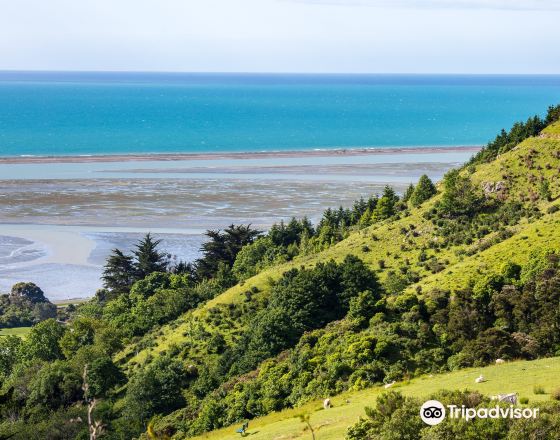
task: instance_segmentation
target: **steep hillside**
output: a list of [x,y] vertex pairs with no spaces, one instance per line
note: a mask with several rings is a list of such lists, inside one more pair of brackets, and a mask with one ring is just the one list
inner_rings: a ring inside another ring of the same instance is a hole
[[[155,424],[157,428],[182,436],[222,426],[246,417],[251,418],[286,406],[299,406],[314,398],[352,389],[361,389],[383,381],[491,361],[491,356],[535,356],[554,352],[554,341],[546,342],[552,351],[541,348],[530,353],[527,343],[541,336],[504,316],[492,299],[502,288],[527,289],[541,281],[535,277],[547,254],[560,250],[560,211],[557,207],[560,190],[560,140],[552,136],[560,124],[556,122],[538,136],[529,138],[490,161],[469,165],[449,174],[438,187],[438,194],[416,208],[410,206],[391,218],[351,232],[346,239],[320,252],[297,256],[290,262],[266,269],[140,341],[119,356],[120,362],[127,362],[129,373],[162,354],[177,355],[201,371],[222,370],[251,330],[253,314],[266,309],[270,296],[289,270],[307,270],[331,260],[344,265],[349,255],[359,257],[379,278],[384,288],[383,301],[368,304],[367,296],[357,300],[346,319],[305,334],[293,349],[259,365],[254,371],[232,376],[204,398],[199,407],[180,410]],[[480,313],[486,320],[473,336],[467,336],[469,324],[459,322],[470,313]],[[503,338],[503,348],[492,347],[492,338]],[[518,330],[513,339],[499,327]],[[220,351],[212,348],[216,339],[220,339]],[[465,329],[454,335],[454,326]],[[551,262],[551,270],[556,273],[556,262]],[[251,399],[260,399],[259,405],[251,404]],[[508,344],[521,344],[511,351]],[[176,422],[193,418],[193,422]]]
[[[150,354],[160,353],[174,344],[181,344],[188,340],[189,331],[193,326],[202,325],[211,333],[205,321],[216,307],[232,304],[243,304],[246,298],[245,291],[258,289],[260,295],[265,295],[270,289],[271,281],[278,280],[285,271],[303,266],[308,267],[332,259],[340,262],[349,254],[356,255],[378,272],[381,279],[404,264],[415,264],[421,257],[436,266],[414,265],[420,280],[406,288],[410,292],[416,290],[419,286],[429,288],[435,286],[450,288],[462,284],[475,273],[480,273],[507,260],[523,264],[527,259],[530,249],[560,242],[560,231],[557,226],[559,219],[558,214],[548,216],[546,212],[560,196],[560,140],[547,137],[529,138],[511,151],[499,157],[493,162],[480,165],[472,175],[469,169],[463,169],[462,174],[469,175],[477,186],[488,188],[490,198],[501,194],[509,200],[518,200],[546,217],[538,219],[523,219],[509,228],[512,236],[504,240],[494,231],[469,245],[461,244],[444,248],[432,249],[431,243],[440,238],[433,223],[425,218],[424,214],[441,198],[441,193],[419,208],[412,209],[399,219],[386,221],[352,233],[348,238],[318,254],[299,256],[292,261],[266,270],[221,294],[198,309],[180,318],[175,322],[148,336],[148,347],[138,351],[136,347],[130,346],[120,357],[128,357],[131,362],[140,363]],[[540,196],[539,190],[542,181],[549,182],[550,200]],[[555,123],[544,130],[548,133],[560,130],[560,123]],[[233,333],[239,328],[239,321],[233,320],[228,322]],[[434,269],[440,271],[434,275]]]

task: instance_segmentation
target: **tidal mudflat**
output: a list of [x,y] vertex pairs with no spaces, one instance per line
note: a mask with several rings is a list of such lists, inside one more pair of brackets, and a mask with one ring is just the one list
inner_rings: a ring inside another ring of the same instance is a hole
[[347,206],[358,198],[380,192],[386,183],[401,191],[425,172],[436,181],[450,168],[464,162],[474,152],[474,148],[337,151],[319,152],[212,156],[208,155],[169,157],[152,156],[109,158],[103,161],[86,158],[13,158],[0,161],[0,291],[6,291],[16,281],[32,281],[40,285],[51,300],[92,296],[101,284],[99,280],[104,260],[112,248],[130,249],[143,234],[150,232],[163,240],[162,247],[178,259],[190,261],[196,258],[205,230],[224,228],[230,224],[249,223],[264,230],[280,218],[288,218],[295,213],[316,221],[327,207]]

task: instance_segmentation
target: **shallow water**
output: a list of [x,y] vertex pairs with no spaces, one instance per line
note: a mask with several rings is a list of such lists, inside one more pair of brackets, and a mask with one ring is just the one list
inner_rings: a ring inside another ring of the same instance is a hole
[[186,160],[182,161],[126,161],[84,163],[0,164],[0,291],[7,291],[13,283],[20,281],[35,281],[51,299],[92,296],[101,284],[99,280],[104,260],[114,247],[127,250],[148,231],[163,239],[162,248],[182,260],[192,261],[197,257],[205,229],[222,229],[230,224],[251,223],[255,228],[266,229],[274,222],[294,216],[306,216],[316,222],[327,207],[348,206],[358,198],[381,192],[386,184],[391,184],[399,192],[425,172],[436,181],[449,169],[470,157],[472,150],[442,152],[404,153],[300,157]]
[[[122,231],[108,232],[102,228],[74,227],[35,225],[0,225],[0,231],[11,235],[22,234],[34,235],[35,241],[12,236],[0,235],[0,292],[8,292],[13,284],[22,281],[31,281],[39,285],[51,300],[88,297],[92,296],[101,285],[100,276],[103,264],[114,247],[129,252],[148,230],[130,232]],[[198,234],[170,233],[164,230],[156,230],[156,238],[162,239],[161,248],[171,255],[173,262],[194,260],[199,254],[199,249],[203,239],[201,231],[190,231]],[[81,259],[75,255],[76,239],[91,240],[91,250]],[[55,238],[53,232],[57,233]]]

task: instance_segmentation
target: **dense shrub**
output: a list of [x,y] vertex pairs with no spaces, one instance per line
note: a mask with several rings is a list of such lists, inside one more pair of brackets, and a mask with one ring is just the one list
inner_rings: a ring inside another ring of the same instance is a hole
[[365,408],[366,417],[362,418],[348,429],[345,440],[391,440],[396,439],[423,440],[451,439],[456,438],[473,440],[484,439],[513,439],[517,440],[533,438],[537,432],[539,439],[551,440],[557,438],[557,430],[560,426],[560,404],[539,404],[539,417],[527,419],[517,419],[512,421],[505,418],[493,419],[475,418],[469,421],[461,418],[454,418],[446,417],[439,425],[431,426],[424,424],[419,415],[419,408],[424,401],[433,399],[441,402],[445,405],[452,404],[469,408],[491,408],[496,404],[476,392],[464,391],[442,391],[433,395],[420,399],[405,397],[395,392],[385,393],[377,398],[376,408]]

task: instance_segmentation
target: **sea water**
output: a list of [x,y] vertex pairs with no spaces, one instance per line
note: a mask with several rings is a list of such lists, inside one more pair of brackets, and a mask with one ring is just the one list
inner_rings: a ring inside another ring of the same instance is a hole
[[501,129],[535,114],[543,115],[548,105],[560,103],[560,75],[334,75],[111,73],[18,72],[0,72],[0,155],[80,155],[189,152],[205,153],[319,149],[326,148],[483,145]]

